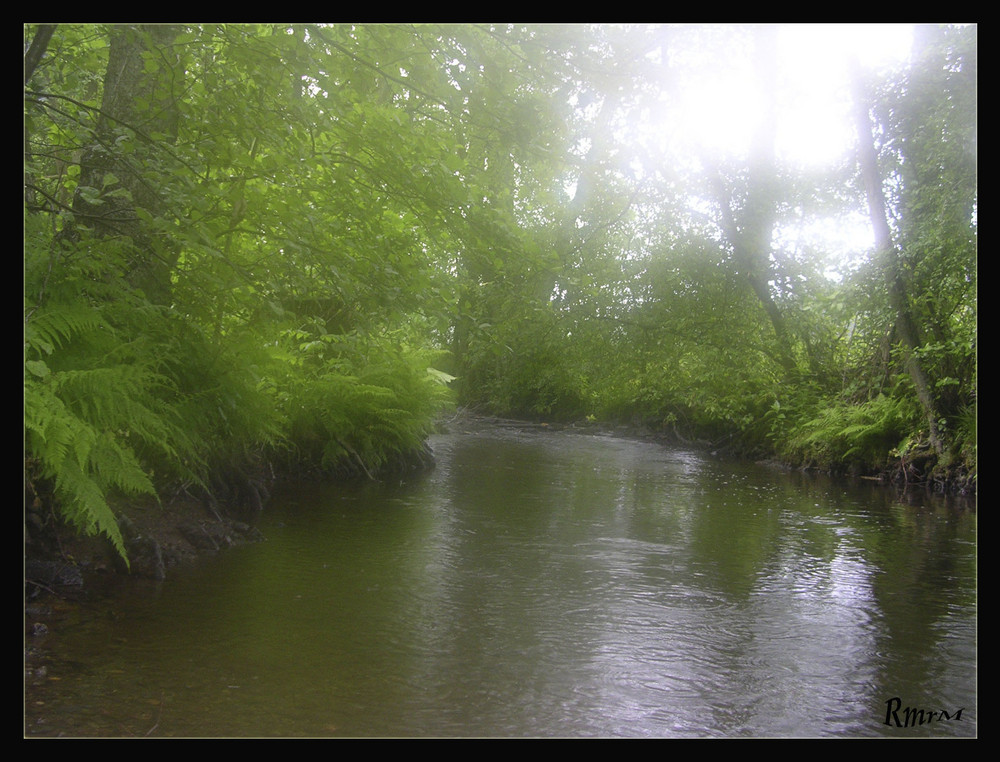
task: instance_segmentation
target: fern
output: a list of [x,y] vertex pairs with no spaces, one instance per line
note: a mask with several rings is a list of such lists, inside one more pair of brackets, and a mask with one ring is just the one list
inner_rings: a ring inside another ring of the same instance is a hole
[[75,337],[101,326],[103,321],[99,312],[91,306],[83,302],[60,304],[56,307],[32,312],[29,304],[25,307],[30,311],[25,323],[25,349],[28,356],[34,355],[45,356],[51,355],[56,349],[63,346]]
[[60,498],[64,516],[67,520],[85,534],[92,535],[100,532],[106,536],[123,559],[128,564],[126,548],[115,516],[108,504],[101,486],[72,461],[67,461],[57,473],[55,489],[56,496]]
[[789,447],[790,451],[804,459],[817,461],[823,465],[836,466],[852,462],[874,467],[884,464],[894,447],[911,432],[920,417],[911,400],[880,395],[859,405],[838,401],[832,403],[817,415],[798,425]]
[[156,495],[155,486],[136,448],[148,448],[172,460],[191,449],[181,429],[173,422],[169,406],[163,401],[170,382],[134,357],[128,363],[109,363],[108,354],[92,352],[94,346],[104,346],[115,335],[98,311],[82,302],[52,305],[31,315],[25,325],[24,418],[26,454],[38,470],[35,475],[49,482],[64,520],[85,534],[103,533],[127,562],[125,549],[109,499],[112,493]]
[[38,465],[39,476],[54,483],[54,491],[64,519],[85,534],[104,533],[127,563],[125,547],[115,516],[106,499],[107,492],[113,488],[132,493],[156,494],[152,484],[130,450],[73,413],[55,393],[51,385],[27,383],[25,387],[25,407],[26,451]]
[[281,397],[290,421],[288,438],[301,459],[323,469],[349,462],[370,474],[396,457],[417,450],[430,430],[437,412],[451,400],[447,382],[452,377],[427,369],[433,354],[401,341],[399,336],[350,334],[315,337],[300,329],[288,337],[296,343],[291,355],[303,359],[287,363],[289,371],[281,384]]

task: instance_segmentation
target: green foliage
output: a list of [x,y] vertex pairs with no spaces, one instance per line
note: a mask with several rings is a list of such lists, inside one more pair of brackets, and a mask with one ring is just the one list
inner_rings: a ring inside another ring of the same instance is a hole
[[912,66],[887,82],[875,109],[885,134],[880,158],[890,179],[890,197],[907,311],[912,317],[918,335],[914,358],[929,376],[931,402],[938,415],[951,422],[975,395],[977,315],[977,208],[978,204],[977,123],[978,62],[976,25],[942,26],[921,25],[916,28]]
[[974,468],[977,462],[977,421],[978,413],[976,404],[972,403],[963,407],[959,412],[955,425],[955,449],[962,461]]
[[[317,461],[328,463],[347,453],[371,470],[420,445],[448,394],[444,373],[432,371],[431,332],[444,330],[451,286],[429,257],[450,241],[448,215],[467,204],[468,194],[458,175],[460,142],[442,105],[457,95],[423,35],[411,27],[196,26],[136,31],[93,25],[59,25],[26,90],[25,353],[26,451],[37,478],[49,481],[66,518],[85,531],[105,532],[122,552],[112,507],[115,494],[155,494],[172,485],[211,487],[215,474],[241,471],[268,454],[278,459],[316,447]],[[145,64],[104,77],[109,56],[139,51]],[[170,92],[173,122],[165,122],[156,102]],[[309,333],[309,341],[289,340],[297,331]]]
[[[875,263],[857,265],[838,283],[824,277],[824,252],[773,236],[771,252],[757,252],[752,279],[723,222],[706,173],[637,129],[650,112],[662,113],[665,131],[675,115],[671,79],[690,52],[727,31],[627,25],[354,25],[208,24],[150,28],[59,24],[24,92],[25,449],[34,475],[50,483],[67,519],[85,531],[105,532],[122,551],[113,513],[117,495],[159,494],[172,485],[212,488],[213,476],[270,459],[289,468],[351,469],[372,474],[419,447],[456,386],[462,402],[509,414],[549,418],[604,417],[668,426],[687,437],[738,442],[745,451],[774,450],[832,465],[845,460],[870,464],[919,432],[882,275]],[[975,458],[976,330],[975,30],[943,28],[929,34],[916,66],[883,86],[877,111],[911,307],[921,334],[916,358],[927,367],[954,451]],[[778,224],[806,225],[812,213],[850,212],[853,190],[840,169],[819,177],[778,166],[763,198]],[[725,155],[715,167],[745,228],[749,177],[743,160]],[[115,55],[139,65],[107,71]]]
[[95,311],[78,304],[62,309],[55,305],[35,314],[26,324],[24,395],[25,451],[33,472],[30,476],[50,482],[65,519],[87,534],[104,533],[124,557],[123,541],[107,497],[111,492],[156,495],[151,476],[139,458],[138,448],[152,448],[173,459],[179,455],[177,447],[186,445],[185,436],[171,419],[158,397],[167,380],[141,364],[115,364],[83,368],[60,367],[67,365],[64,350],[78,337],[105,328]]
[[358,470],[370,476],[397,458],[418,450],[432,429],[435,416],[450,400],[447,385],[452,377],[429,365],[439,353],[415,348],[400,331],[375,335],[331,334],[298,330],[286,333],[286,373],[276,381],[274,391],[288,423],[286,460],[297,469]]
[[825,468],[842,468],[846,465],[854,465],[870,471],[885,467],[890,456],[905,447],[913,432],[918,431],[921,418],[919,407],[912,398],[895,398],[881,394],[860,405],[833,400],[819,408],[815,416],[803,421],[796,426],[786,446],[786,453],[802,462],[815,464]]

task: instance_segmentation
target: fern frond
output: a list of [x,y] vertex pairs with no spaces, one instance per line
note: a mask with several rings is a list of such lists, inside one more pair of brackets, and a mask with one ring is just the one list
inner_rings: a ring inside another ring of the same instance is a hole
[[85,534],[92,535],[103,532],[123,559],[128,563],[127,554],[122,536],[115,515],[108,504],[101,486],[82,469],[72,458],[68,458],[55,475],[55,494],[59,499],[64,517],[79,530]]
[[169,425],[143,402],[149,396],[136,381],[135,369],[105,368],[88,371],[67,371],[43,374],[25,372],[24,418],[26,451],[39,465],[42,475],[53,482],[55,495],[64,519],[86,534],[104,533],[124,559],[125,551],[114,515],[106,500],[109,493],[116,490],[124,493],[156,495],[155,488],[127,439],[137,431],[147,439],[160,438],[156,445],[169,450],[174,434]]
[[102,318],[99,312],[90,305],[82,302],[56,304],[34,312],[25,323],[25,349],[29,356],[39,356],[50,355],[55,349],[65,345],[76,336],[102,326]]

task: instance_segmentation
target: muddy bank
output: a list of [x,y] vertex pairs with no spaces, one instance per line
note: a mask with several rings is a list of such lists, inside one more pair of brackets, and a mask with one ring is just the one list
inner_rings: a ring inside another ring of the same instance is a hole
[[104,536],[85,537],[63,523],[45,503],[28,507],[25,520],[25,595],[28,602],[46,594],[72,597],[94,576],[121,574],[154,580],[164,580],[170,568],[193,561],[199,556],[264,539],[252,523],[211,509],[202,501],[188,499],[159,504],[152,501],[132,501],[118,507],[118,521],[128,556],[128,565]]
[[104,536],[85,537],[62,522],[46,493],[29,484],[25,496],[24,574],[26,603],[47,595],[75,597],[90,580],[113,574],[162,582],[173,567],[194,562],[199,557],[265,539],[254,523],[266,506],[271,492],[284,478],[341,481],[388,478],[429,469],[434,465],[432,453],[425,447],[403,454],[374,472],[358,459],[349,458],[332,468],[284,474],[270,464],[229,470],[212,478],[211,489],[198,496],[180,488],[160,502],[151,499],[118,501],[114,506],[128,558],[127,564]]

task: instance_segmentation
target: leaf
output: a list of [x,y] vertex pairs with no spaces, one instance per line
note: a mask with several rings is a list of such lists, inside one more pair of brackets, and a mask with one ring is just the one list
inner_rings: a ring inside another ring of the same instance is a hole
[[94,187],[82,185],[77,185],[77,193],[89,204],[95,206],[103,205],[104,201],[101,197],[100,192]]
[[46,378],[52,374],[48,366],[43,361],[26,361],[25,366],[32,374],[40,378]]
[[446,385],[457,379],[457,377],[431,367],[427,367],[427,372],[435,381],[441,384]]

